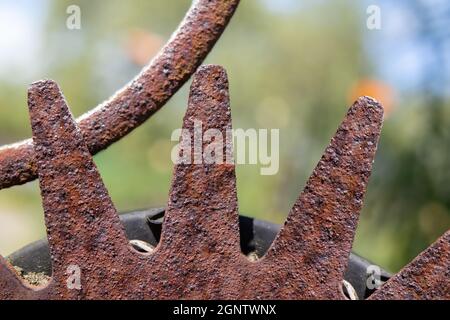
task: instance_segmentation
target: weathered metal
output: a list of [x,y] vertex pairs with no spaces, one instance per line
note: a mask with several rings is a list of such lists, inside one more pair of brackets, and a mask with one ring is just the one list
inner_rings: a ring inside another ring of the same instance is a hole
[[[162,223],[164,218],[165,208],[159,208],[155,209],[151,209],[128,212],[119,214],[120,219],[125,228],[127,237],[136,249],[151,252],[158,244],[160,239]],[[251,258],[256,259],[265,255],[281,228],[280,225],[249,217],[243,216],[242,213],[239,217],[240,247],[243,254]],[[21,271],[23,277],[38,275],[42,279],[41,282],[45,282],[51,274],[51,259],[47,239],[41,239],[22,248],[7,257],[8,261]],[[374,266],[373,262],[368,261],[352,252],[349,257],[349,263],[344,278],[348,283],[347,289],[350,291],[356,291],[356,294],[360,299],[369,297],[375,289],[372,287],[368,288],[367,283],[368,278],[367,271]],[[382,269],[380,271],[380,282],[383,283],[389,279],[391,275]]]
[[[29,94],[29,103],[35,150],[53,267],[52,281],[44,288],[29,288],[17,275],[6,261],[0,259],[0,299],[346,299],[341,289],[353,239],[381,128],[383,111],[378,102],[366,97],[360,98],[350,109],[289,215],[286,223],[265,256],[255,261],[250,261],[240,250],[237,200],[234,164],[224,161],[231,148],[230,143],[223,146],[224,163],[176,164],[160,242],[152,253],[136,252],[128,242],[113,205],[102,182],[83,137],[82,131],[78,129],[56,84],[49,80],[32,84]],[[192,132],[196,121],[202,121],[202,134],[209,129],[217,129],[224,138],[231,127],[231,117],[226,72],[219,66],[203,66],[197,72],[191,87],[188,109],[183,121],[183,128]],[[80,269],[81,289],[68,286],[73,265]],[[194,134],[180,142],[195,144]],[[199,156],[199,151],[194,148],[190,159]],[[203,141],[202,150],[207,147],[209,141]]]
[[[46,299],[50,298],[59,299],[100,298],[104,290],[101,282],[117,281],[117,277],[124,275],[115,269],[114,257],[125,257],[128,251],[127,240],[115,209],[103,184],[81,133],[67,107],[58,87],[54,82],[47,80],[32,84],[29,91],[28,101],[35,148],[36,162],[38,171],[53,270],[52,279],[49,285],[44,288],[27,289],[27,285],[17,280],[12,272],[10,266],[5,266],[3,260],[0,269],[0,286],[3,290],[1,294],[3,298]],[[73,266],[81,271],[83,290],[72,290],[67,284],[68,274]]]
[[[150,117],[164,105],[190,77],[208,54],[226,27],[240,1],[238,0],[199,0],[194,2],[180,26],[171,39],[151,62],[137,77],[108,100],[78,119],[79,125],[89,149],[92,154],[99,152],[123,137]],[[34,180],[37,176],[37,168],[34,158],[33,141],[29,139],[18,143],[0,148],[0,189]]]
[[370,299],[379,300],[393,299],[400,300],[424,299],[426,300],[443,299],[450,300],[450,231],[448,231],[427,249],[418,256],[408,265],[386,283],[370,297]]

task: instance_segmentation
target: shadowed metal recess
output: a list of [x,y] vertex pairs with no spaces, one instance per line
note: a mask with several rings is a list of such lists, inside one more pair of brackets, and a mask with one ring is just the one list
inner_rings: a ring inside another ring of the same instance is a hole
[[[33,287],[23,281],[5,259],[0,258],[0,299],[346,299],[341,288],[381,129],[383,110],[379,103],[368,97],[359,98],[348,112],[291,211],[285,224],[264,256],[253,261],[241,254],[234,164],[176,164],[159,245],[150,253],[137,252],[129,243],[115,208],[100,177],[82,133],[74,120],[56,83],[46,80],[33,83],[29,90],[29,108],[34,143],[35,161],[40,183],[53,270],[50,282],[43,287]],[[450,232],[444,236],[374,293],[370,299],[449,299],[449,250]],[[212,128],[220,130],[224,136],[231,127],[231,112],[229,103],[228,82],[224,68],[209,65],[198,68],[192,84],[187,111],[183,121],[183,129],[193,130],[195,120],[203,121],[202,132]],[[78,288],[67,286],[68,268],[75,265],[79,268],[81,282]],[[223,156],[231,146],[224,145]]]

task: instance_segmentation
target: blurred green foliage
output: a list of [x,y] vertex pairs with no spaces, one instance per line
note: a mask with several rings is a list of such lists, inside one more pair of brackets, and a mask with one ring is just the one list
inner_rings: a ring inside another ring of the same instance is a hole
[[[352,89],[362,79],[374,77],[375,67],[364,49],[365,25],[365,11],[352,1],[306,1],[302,9],[283,12],[272,11],[260,1],[243,1],[228,28],[205,62],[223,65],[227,69],[229,77],[234,128],[280,128],[280,170],[276,176],[260,176],[259,166],[241,165],[237,167],[239,211],[251,216],[282,223],[349,106]],[[397,99],[387,114],[380,146],[355,242],[354,251],[395,272],[450,227],[450,101],[417,92]],[[100,103],[138,73],[142,66],[133,62],[133,46],[129,40],[135,29],[148,34],[149,45],[160,46],[168,39],[190,5],[190,1],[135,0],[85,1],[66,0],[48,2],[41,42],[43,51],[35,60],[39,74],[38,78],[13,81],[8,77],[0,77],[0,143],[9,143],[30,136],[26,102],[26,84],[41,78],[52,78],[59,83],[74,114],[78,116]],[[121,211],[165,205],[172,173],[170,150],[176,143],[170,141],[171,131],[179,127],[186,107],[188,90],[187,84],[164,108],[126,138],[94,157],[117,208]],[[9,234],[7,243],[0,243],[0,253],[7,254],[30,241],[45,236],[38,186],[34,183],[0,191],[0,223]],[[82,11],[82,30],[70,31],[65,26],[67,5],[78,4]],[[19,219],[16,228],[6,227],[14,217]]]

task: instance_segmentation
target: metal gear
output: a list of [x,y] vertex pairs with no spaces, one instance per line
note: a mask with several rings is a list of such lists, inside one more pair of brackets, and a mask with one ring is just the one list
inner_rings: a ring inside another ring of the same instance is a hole
[[[40,183],[53,268],[52,280],[44,287],[33,287],[21,280],[8,262],[0,257],[0,299],[345,299],[342,284],[367,183],[369,178],[382,124],[383,110],[379,103],[368,97],[359,98],[348,112],[291,211],[284,226],[264,257],[252,261],[240,252],[238,214],[234,165],[229,163],[213,164],[176,164],[160,242],[151,253],[138,252],[128,242],[114,206],[102,182],[81,131],[74,120],[58,87],[54,82],[47,80],[34,83],[29,90],[29,106],[34,145],[35,161]],[[369,299],[450,299],[450,231],[374,293]],[[225,135],[231,124],[227,76],[223,68],[210,65],[199,68],[192,83],[188,107],[182,128],[193,131],[195,120],[202,121],[202,130],[217,129]],[[78,266],[81,282],[78,288],[68,286],[70,266]],[[230,149],[230,144],[223,146],[224,157]],[[191,157],[199,156],[194,149]]]
[[[176,164],[160,242],[152,251],[138,242],[128,242],[121,222],[91,156],[129,133],[157,111],[192,75],[220,36],[237,7],[239,0],[199,0],[194,3],[176,33],[151,63],[129,84],[108,100],[75,122],[57,85],[49,80],[35,82],[29,89],[29,107],[33,138],[16,144],[0,148],[0,189],[27,182],[39,177],[52,264],[52,277],[48,284],[37,287],[26,283],[5,259],[0,257],[0,299],[345,299],[342,286],[360,210],[371,170],[382,124],[383,110],[379,103],[368,97],[359,98],[350,109],[292,209],[285,224],[264,257],[250,259],[241,253],[239,243],[239,229],[234,164]],[[450,230],[368,298],[373,299],[450,299]],[[193,130],[195,119],[203,122],[202,132],[218,128],[223,136],[232,127],[226,72],[219,66],[202,66],[196,73],[191,89],[188,108],[183,124],[184,129]],[[81,282],[75,287],[68,282],[73,271],[77,273]],[[222,151],[228,156],[233,147],[227,143]],[[193,151],[192,157],[202,156]]]

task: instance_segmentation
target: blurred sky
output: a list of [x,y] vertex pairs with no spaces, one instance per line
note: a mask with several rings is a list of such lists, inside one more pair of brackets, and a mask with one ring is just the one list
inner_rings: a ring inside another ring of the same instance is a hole
[[2,36],[0,39],[0,75],[3,76],[14,74],[16,77],[10,77],[11,81],[22,81],[36,76],[42,70],[37,62],[38,57],[43,54],[43,48],[41,46],[41,41],[48,1],[41,1],[42,5],[36,6],[36,2],[31,0],[26,0],[8,1],[2,0],[0,3],[0,33]]
[[[366,0],[357,2],[362,13],[368,5],[378,5],[382,11],[382,29],[375,31],[366,31],[365,48],[377,66],[376,73],[379,78],[389,83],[399,91],[412,91],[421,86],[428,70],[436,65],[436,57],[433,53],[434,48],[432,41],[425,41],[417,37],[424,27],[414,13],[414,9],[419,9],[406,0],[395,1],[389,0]],[[49,1],[45,0],[40,0],[38,6],[34,0],[0,0],[0,55],[0,75],[6,75],[15,74],[9,81],[30,82],[39,77],[44,70],[39,62],[46,53],[45,49],[41,45],[42,32],[44,32],[45,17]],[[282,15],[289,15],[310,6],[319,5],[332,0],[323,0],[305,3],[297,0],[256,0],[273,12]],[[445,0],[423,0],[430,14],[437,22],[429,28],[441,28],[440,22],[447,22],[443,26],[448,26],[450,3]],[[448,81],[448,74],[450,74],[450,66],[447,59],[443,59],[442,72],[443,78]],[[440,94],[450,94],[448,86],[438,88]],[[447,42],[447,49],[450,57],[450,47]],[[440,10],[432,10],[434,4]],[[448,36],[449,31],[445,31],[443,36]]]

